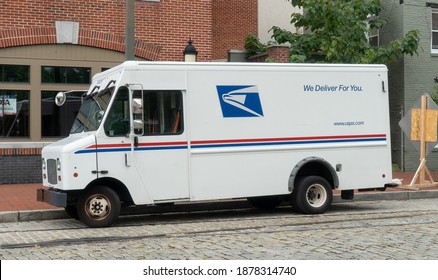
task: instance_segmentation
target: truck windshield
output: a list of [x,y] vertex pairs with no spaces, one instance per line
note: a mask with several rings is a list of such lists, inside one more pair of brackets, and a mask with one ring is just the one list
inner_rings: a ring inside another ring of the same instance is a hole
[[95,93],[90,93],[89,95],[85,96],[82,104],[74,122],[72,128],[70,132],[71,134],[97,130],[100,124],[107,109],[113,93],[115,87],[113,86],[100,91]]

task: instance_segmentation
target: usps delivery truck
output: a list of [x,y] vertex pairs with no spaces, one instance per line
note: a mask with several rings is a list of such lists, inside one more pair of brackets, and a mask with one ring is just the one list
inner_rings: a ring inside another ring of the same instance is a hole
[[[210,63],[143,62],[129,61],[94,76],[89,90],[84,94],[82,104],[72,127],[70,137],[44,147],[42,154],[43,187],[37,193],[37,199],[65,209],[72,216],[78,218],[91,227],[110,226],[118,217],[122,207],[137,205],[152,205],[246,198],[256,207],[271,208],[286,200],[299,212],[313,214],[324,213],[331,204],[334,190],[339,190],[344,199],[352,199],[354,189],[382,188],[392,183],[387,72],[385,65]],[[65,94],[61,93],[55,98],[58,103],[65,101]]]

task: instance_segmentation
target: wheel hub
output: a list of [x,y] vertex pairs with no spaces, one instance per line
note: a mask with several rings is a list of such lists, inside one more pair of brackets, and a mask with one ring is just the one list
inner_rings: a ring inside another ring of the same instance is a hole
[[315,184],[308,188],[306,195],[307,199],[307,200],[309,204],[315,207],[319,207],[325,203],[327,196],[327,194],[323,186],[319,184]]
[[310,201],[314,200],[317,196],[315,192],[312,190],[310,192],[309,190],[308,197]]
[[97,217],[102,217],[108,214],[109,210],[109,204],[107,200],[102,197],[95,197],[91,199],[89,205],[89,211],[88,211],[92,216]]
[[97,204],[93,204],[92,207],[92,211],[96,214],[98,214],[102,212],[103,208],[102,204],[100,203],[95,203]]

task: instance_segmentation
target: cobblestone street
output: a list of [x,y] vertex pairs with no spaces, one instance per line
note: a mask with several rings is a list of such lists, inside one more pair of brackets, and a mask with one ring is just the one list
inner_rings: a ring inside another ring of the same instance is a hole
[[297,214],[287,206],[268,213],[254,209],[203,211],[192,213],[170,213],[129,216],[122,217],[113,227],[96,229],[86,227],[77,220],[50,220],[0,224],[0,260],[25,259],[36,260],[63,259],[105,260],[118,259],[139,260],[143,259],[206,260],[254,259],[335,260],[382,260],[386,259],[409,260],[436,260],[438,256],[438,199],[417,199],[404,201],[365,201],[334,204],[326,214],[310,216]]

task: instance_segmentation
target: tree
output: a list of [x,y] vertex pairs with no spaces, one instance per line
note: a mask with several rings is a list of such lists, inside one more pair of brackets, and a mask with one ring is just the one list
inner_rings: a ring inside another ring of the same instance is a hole
[[382,8],[380,0],[289,0],[293,6],[304,9],[304,14],[293,12],[291,22],[296,28],[304,30],[302,34],[297,34],[275,26],[271,29],[273,33],[273,38],[278,44],[290,43],[290,54],[289,61],[294,62],[319,62],[342,63],[389,63],[404,54],[412,55],[416,53],[419,45],[419,30],[411,30],[402,38],[395,40],[384,46],[371,46],[368,35],[372,30],[381,29],[388,21],[379,17]]
[[430,94],[429,94],[433,101],[437,104],[438,104],[438,77],[435,77],[434,80],[435,84],[434,85],[430,91]]
[[268,45],[266,44],[261,43],[259,39],[256,35],[251,33],[246,37],[244,46],[247,52],[247,56],[250,56],[265,52],[268,50]]

